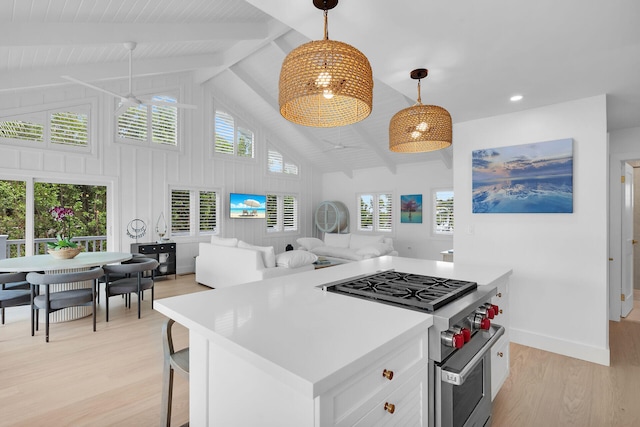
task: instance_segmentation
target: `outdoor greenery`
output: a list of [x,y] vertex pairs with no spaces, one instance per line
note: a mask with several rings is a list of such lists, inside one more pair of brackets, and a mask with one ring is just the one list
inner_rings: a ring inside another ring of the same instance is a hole
[[25,239],[26,214],[26,183],[23,181],[16,181],[0,180],[0,234],[9,235],[8,239]]
[[[86,146],[88,143],[88,115],[74,112],[59,111],[50,113],[47,119],[43,119],[43,121],[48,121],[50,143],[57,144],[80,146]],[[40,123],[17,120],[0,121],[0,138],[37,142],[44,142],[45,126]]]

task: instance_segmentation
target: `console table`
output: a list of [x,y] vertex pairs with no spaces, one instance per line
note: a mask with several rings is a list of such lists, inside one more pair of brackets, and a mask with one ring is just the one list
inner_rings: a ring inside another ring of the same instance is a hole
[[148,257],[156,259],[159,263],[159,264],[154,273],[155,277],[174,275],[174,280],[176,277],[176,243],[170,242],[172,243],[131,243],[131,252],[143,254]]

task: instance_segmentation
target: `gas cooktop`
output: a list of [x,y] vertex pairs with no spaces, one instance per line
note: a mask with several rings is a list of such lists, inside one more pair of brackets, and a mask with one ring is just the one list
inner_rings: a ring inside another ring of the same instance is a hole
[[394,270],[387,270],[368,275],[358,276],[327,284],[322,286],[325,291],[347,294],[367,299],[371,299],[405,307],[429,312],[433,312],[443,306],[477,289],[477,283],[452,279],[421,275],[417,274],[398,272]]

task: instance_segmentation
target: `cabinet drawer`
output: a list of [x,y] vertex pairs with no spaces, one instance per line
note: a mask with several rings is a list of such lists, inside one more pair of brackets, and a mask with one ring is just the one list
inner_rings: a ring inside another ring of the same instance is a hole
[[176,247],[175,243],[173,244],[164,244],[158,245],[158,252],[163,253],[171,252],[175,252],[176,251]]
[[154,245],[147,245],[145,246],[139,246],[138,249],[139,253],[146,254],[153,254],[158,253],[158,246]]
[[503,336],[491,347],[491,386],[492,390],[491,395],[491,399],[493,400],[502,386],[509,374],[509,341],[507,336]]
[[[338,389],[332,396],[333,418],[337,426],[349,426],[364,414],[363,404],[385,388],[394,389],[400,383],[406,380],[409,371],[418,364],[427,367],[427,339],[426,334],[415,338],[389,353],[370,365],[365,369],[345,381],[344,385]],[[393,376],[391,380],[382,375],[385,370],[393,372]]]
[[[428,380],[427,369],[425,367],[406,381],[399,387],[381,400],[376,403],[375,407],[356,423],[355,422],[354,427],[386,426],[405,426],[426,427],[428,424],[427,416],[428,412]],[[393,405],[393,413],[389,412],[390,405]]]

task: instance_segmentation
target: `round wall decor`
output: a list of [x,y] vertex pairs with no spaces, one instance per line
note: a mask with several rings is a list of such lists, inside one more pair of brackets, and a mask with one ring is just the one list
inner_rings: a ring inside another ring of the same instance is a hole
[[344,233],[349,231],[349,215],[347,207],[344,203],[337,201],[324,201],[320,203],[315,212],[315,223],[317,228],[324,233]]
[[143,220],[139,219],[133,219],[128,223],[126,233],[130,238],[135,239],[142,238],[146,233],[146,228],[147,228],[146,224]]

